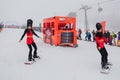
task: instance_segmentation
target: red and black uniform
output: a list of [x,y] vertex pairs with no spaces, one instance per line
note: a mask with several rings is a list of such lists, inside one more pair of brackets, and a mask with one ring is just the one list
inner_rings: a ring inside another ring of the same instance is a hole
[[97,46],[97,48],[101,55],[101,60],[102,68],[103,68],[107,65],[108,61],[108,54],[104,45],[104,42],[108,42],[108,41],[104,36],[102,32],[97,32],[95,38]]
[[[26,44],[27,44],[29,48],[29,52],[28,59],[30,61],[32,61],[32,59],[37,57],[37,47],[34,41],[33,36],[34,35],[39,38],[39,36],[32,30],[34,29],[25,29],[25,30],[21,38],[21,41],[25,35],[25,33],[27,37],[26,40]],[[32,57],[32,45],[34,47],[34,51],[33,58]]]

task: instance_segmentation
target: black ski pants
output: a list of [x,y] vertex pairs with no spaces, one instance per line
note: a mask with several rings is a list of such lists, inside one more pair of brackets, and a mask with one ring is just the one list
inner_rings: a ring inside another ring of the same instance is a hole
[[33,43],[28,45],[29,49],[28,61],[31,61],[32,59],[32,46],[34,48],[34,52],[33,57],[37,56],[37,47],[35,43],[33,41]]
[[99,51],[101,55],[101,61],[102,67],[106,67],[105,66],[108,62],[108,54],[105,47],[103,48],[97,51]]

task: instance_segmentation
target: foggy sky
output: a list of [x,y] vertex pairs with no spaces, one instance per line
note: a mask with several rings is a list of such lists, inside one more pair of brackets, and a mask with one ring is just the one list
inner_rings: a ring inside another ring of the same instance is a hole
[[114,0],[110,2],[102,3],[100,5],[103,9],[103,11],[99,13],[97,10],[98,8],[98,2],[102,2],[107,1],[109,0],[0,0],[0,23],[1,21],[6,22],[13,22],[19,24],[26,24],[26,20],[29,18],[33,19],[34,23],[34,25],[39,25],[40,21],[41,23],[43,19],[47,17],[57,16],[65,16],[70,12],[74,11],[76,12],[78,16],[77,17],[77,25],[80,26],[84,25],[84,11],[82,10],[79,11],[79,9],[81,6],[82,5],[87,5],[92,7],[92,9],[88,10],[88,19],[89,25],[94,26],[96,22],[105,20],[106,22],[107,20],[107,26],[114,26],[119,27],[119,31],[120,29],[119,25],[120,17],[120,8],[119,10],[120,5],[120,1],[118,0]]

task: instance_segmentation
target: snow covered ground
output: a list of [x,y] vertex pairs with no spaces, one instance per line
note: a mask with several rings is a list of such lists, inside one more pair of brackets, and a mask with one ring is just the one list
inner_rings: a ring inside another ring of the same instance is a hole
[[[96,44],[93,42],[82,41],[82,40],[77,42],[79,46],[77,48],[54,46],[50,46],[49,44],[45,44],[41,39],[35,37],[35,41],[37,45],[38,49],[38,54],[39,54],[41,58],[42,59],[32,65],[25,65],[24,63],[27,59],[28,52],[28,48],[26,44],[25,43],[25,37],[20,44],[18,41],[23,33],[23,30],[19,29],[3,29],[3,30],[0,34],[0,80],[119,80],[120,78],[120,48],[118,47],[106,45],[106,49],[108,50],[109,56],[109,61],[112,62],[113,66],[111,69],[111,70],[110,74],[101,74],[100,71],[100,57],[101,57],[99,53],[96,49]],[[37,32],[38,35],[41,35],[41,33]]]

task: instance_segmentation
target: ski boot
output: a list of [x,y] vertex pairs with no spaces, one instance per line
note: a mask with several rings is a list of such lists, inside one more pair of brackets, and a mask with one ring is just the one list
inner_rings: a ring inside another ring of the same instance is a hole
[[112,66],[112,63],[109,62],[105,65]]
[[109,66],[107,65],[106,65],[103,67],[102,68],[100,72],[104,74],[109,74],[110,70]]
[[35,61],[40,59],[40,57],[38,56],[33,56],[33,57]]

